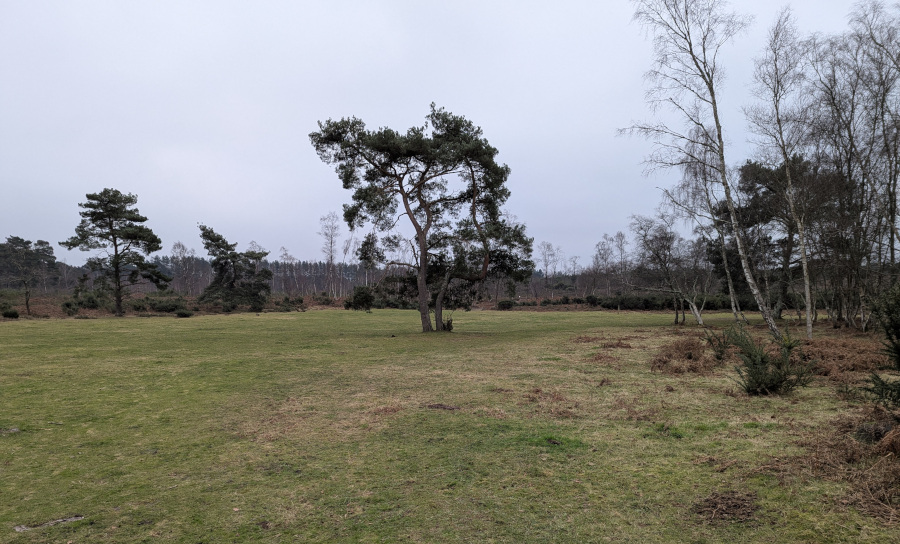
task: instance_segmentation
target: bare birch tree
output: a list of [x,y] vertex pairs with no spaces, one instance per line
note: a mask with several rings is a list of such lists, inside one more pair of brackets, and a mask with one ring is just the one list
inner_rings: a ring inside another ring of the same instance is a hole
[[795,199],[795,186],[792,176],[792,160],[807,137],[809,122],[808,116],[809,102],[803,99],[804,74],[802,49],[793,17],[789,8],[781,11],[769,32],[763,55],[755,61],[754,92],[761,103],[744,108],[752,131],[758,136],[758,142],[770,162],[781,163],[784,169],[785,183],[782,194],[797,230],[804,287],[804,297],[807,339],[812,339],[814,303],[811,293],[805,211],[800,209]]
[[325,287],[331,296],[337,296],[335,283],[336,279],[335,260],[338,248],[338,243],[340,236],[340,220],[337,214],[333,211],[320,218],[320,225],[322,230],[318,234],[323,238],[322,248],[322,252],[326,259],[325,282]]
[[698,161],[701,157],[691,156],[691,148],[708,148],[713,161],[709,166],[718,174],[731,222],[734,226],[735,239],[746,280],[765,322],[776,337],[781,338],[781,333],[755,279],[741,235],[730,183],[725,153],[725,139],[720,115],[718,94],[724,77],[719,55],[723,47],[748,26],[751,19],[726,10],[726,3],[721,0],[633,0],[636,8],[634,19],[643,25],[653,37],[656,65],[646,74],[650,85],[646,99],[655,110],[664,107],[674,112],[683,124],[683,129],[672,126],[663,121],[636,124],[623,132],[644,136],[655,143],[655,149],[647,161],[652,168],[678,167],[689,161]]

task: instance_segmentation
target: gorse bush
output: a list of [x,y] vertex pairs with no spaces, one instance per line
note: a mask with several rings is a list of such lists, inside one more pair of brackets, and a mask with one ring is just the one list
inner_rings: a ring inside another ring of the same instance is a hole
[[737,381],[740,387],[749,395],[788,394],[796,388],[808,385],[812,379],[812,365],[792,358],[792,353],[799,347],[800,342],[791,338],[787,330],[783,339],[774,341],[778,344],[778,353],[774,354],[767,352],[763,345],[755,340],[741,327],[731,328],[728,334],[730,343],[736,347],[742,365],[735,367],[739,377]]
[[13,309],[2,310],[2,317],[9,319],[18,319],[19,317],[19,313],[17,310]]

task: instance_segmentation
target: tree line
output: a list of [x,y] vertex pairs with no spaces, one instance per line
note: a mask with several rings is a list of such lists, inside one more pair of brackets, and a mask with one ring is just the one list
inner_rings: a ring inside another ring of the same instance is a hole
[[[341,217],[333,212],[321,218],[322,261],[299,261],[284,247],[276,259],[254,242],[243,252],[210,227],[199,227],[208,257],[200,257],[178,241],[169,255],[143,259],[161,248],[158,239],[143,230],[134,195],[89,194],[76,235],[62,243],[67,247],[101,251],[78,277],[96,288],[111,290],[119,314],[124,288],[156,283],[223,307],[257,307],[272,293],[354,298],[355,293],[418,308],[424,331],[446,329],[442,310],[466,306],[478,298],[521,300],[605,299],[605,304],[620,307],[627,297],[652,298],[701,323],[703,310],[724,305],[740,321],[745,311],[759,311],[774,335],[780,336],[779,320],[786,311],[800,311],[810,336],[813,322],[822,317],[863,330],[870,327],[873,301],[898,278],[898,187],[900,160],[900,7],[869,0],[854,5],[846,31],[833,35],[801,35],[790,9],[781,11],[760,47],[752,82],[756,102],[745,105],[744,127],[723,127],[724,75],[721,54],[750,21],[719,0],[635,0],[635,18],[654,40],[655,59],[647,77],[652,119],[632,124],[621,133],[645,137],[655,145],[646,167],[677,172],[677,183],[663,191],[663,200],[655,216],[633,216],[626,231],[602,235],[589,262],[583,265],[547,241],[533,247],[524,227],[503,206],[510,194],[505,184],[511,169],[495,161],[497,152],[471,121],[432,105],[424,125],[400,132],[387,128],[369,130],[357,117],[323,121],[309,139],[322,160],[332,165],[351,198]],[[73,284],[72,271],[56,262],[49,244],[10,237],[1,245],[3,282],[25,289],[27,308],[30,287]],[[122,225],[111,227],[105,238],[92,231],[94,209],[110,197],[121,199]],[[748,134],[755,144],[754,156],[732,164],[728,134]],[[351,238],[341,241],[339,236],[341,220],[350,228]],[[118,240],[134,236],[119,256]]]
[[675,217],[689,221],[713,264],[718,262],[736,320],[740,315],[738,288],[745,286],[774,336],[782,337],[776,320],[792,292],[802,301],[808,337],[818,308],[834,320],[865,330],[870,324],[873,299],[897,280],[897,186],[900,170],[900,9],[869,0],[854,5],[847,31],[834,35],[801,35],[789,7],[784,9],[771,27],[756,59],[752,83],[757,101],[744,107],[748,131],[756,145],[756,156],[735,168],[728,163],[729,148],[722,116],[724,70],[720,54],[751,21],[745,16],[729,11],[721,0],[635,0],[635,18],[653,38],[655,61],[647,76],[649,105],[667,115],[633,125],[622,132],[647,138],[656,146],[647,161],[649,168],[673,169],[681,174],[679,184],[665,192],[664,210],[655,218],[635,218],[632,227],[644,256],[663,276],[662,287],[684,302],[700,321],[697,302],[706,285],[702,272],[682,277],[672,268],[676,257],[691,263],[689,243],[681,243],[671,226]]

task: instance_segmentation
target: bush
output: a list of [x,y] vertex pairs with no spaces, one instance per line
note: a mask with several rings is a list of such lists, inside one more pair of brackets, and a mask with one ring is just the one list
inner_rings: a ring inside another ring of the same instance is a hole
[[79,307],[76,302],[70,300],[63,302],[61,306],[66,315],[71,316],[75,316],[79,311]]
[[[900,283],[885,293],[875,305],[875,315],[885,334],[884,350],[895,370],[900,371]],[[878,402],[886,406],[892,406],[900,409],[900,380],[894,381],[888,381],[873,372],[870,378],[870,385],[864,389],[873,394]]]
[[194,315],[193,312],[186,309],[180,309],[175,312],[176,317],[181,318],[186,318],[190,317]]
[[884,332],[886,338],[884,342],[886,352],[891,362],[896,370],[900,371],[900,283],[882,295],[882,296],[876,303],[874,308],[876,317]]
[[6,310],[2,311],[2,317],[9,319],[17,319],[19,318],[19,314],[17,310],[13,309],[8,309],[10,310]]
[[102,306],[103,302],[93,293],[87,293],[82,297],[78,300],[77,304],[82,308],[89,309],[98,309]]
[[670,374],[701,373],[710,369],[716,363],[707,357],[701,340],[695,336],[687,336],[676,340],[668,344],[661,346],[657,354],[651,361],[651,370]]
[[731,349],[730,333],[727,329],[720,334],[716,334],[708,329],[705,332],[705,339],[707,343],[713,351],[713,355],[716,361],[721,362],[726,360],[729,356]]
[[282,300],[275,303],[275,310],[283,312],[288,312],[302,310],[304,301],[303,297],[299,297],[292,299],[288,296],[284,296]]
[[597,296],[593,295],[589,295],[585,297],[585,300],[588,305],[592,307],[596,307],[600,304],[600,300]]
[[762,344],[758,343],[741,327],[729,330],[730,343],[736,347],[742,364],[736,368],[739,376],[737,382],[748,395],[788,394],[795,388],[808,385],[812,379],[812,365],[792,359],[792,352],[801,345],[799,341],[792,339],[787,331],[783,339],[775,342],[779,344],[779,352],[775,354],[767,353]]
[[515,306],[515,302],[511,300],[502,300],[498,301],[497,306],[498,310],[510,310]]
[[148,305],[153,311],[165,313],[172,313],[185,308],[183,302],[176,300],[157,300],[149,299],[149,303]]
[[372,308],[375,303],[375,297],[372,289],[366,286],[355,286],[352,295],[344,300],[344,308],[350,310],[363,311],[370,313]]

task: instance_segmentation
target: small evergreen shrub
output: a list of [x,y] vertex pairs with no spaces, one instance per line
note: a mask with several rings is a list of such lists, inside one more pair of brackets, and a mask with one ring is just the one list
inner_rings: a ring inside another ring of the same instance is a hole
[[730,335],[730,331],[726,330],[718,334],[708,329],[705,332],[705,339],[707,343],[712,350],[714,359],[718,362],[723,362],[729,357],[731,346]]
[[776,341],[779,345],[779,351],[776,355],[768,353],[762,344],[756,342],[742,327],[730,329],[729,336],[731,344],[737,348],[737,353],[742,365],[735,367],[739,376],[737,383],[749,395],[788,394],[796,388],[808,385],[813,377],[812,364],[794,360],[791,353],[801,345],[799,341],[792,339],[787,331],[783,339]]
[[497,304],[497,308],[502,311],[511,310],[515,305],[514,301],[510,300],[500,300]]
[[75,301],[68,300],[62,303],[61,307],[65,313],[69,316],[74,316],[78,313],[80,308]]
[[149,299],[148,305],[153,311],[165,313],[172,313],[184,308],[184,304],[182,302],[175,300],[164,300],[166,299],[158,300]]
[[[895,370],[900,371],[900,283],[882,295],[875,305],[875,315],[885,335],[884,350]],[[900,380],[888,381],[873,372],[869,381],[870,385],[864,389],[875,396],[877,402],[887,407],[900,408]]]
[[101,300],[93,293],[89,292],[82,297],[78,301],[78,305],[83,308],[88,309],[99,309],[102,305]]
[[600,300],[597,296],[593,295],[589,295],[585,297],[585,300],[588,305],[592,307],[596,307],[600,304]]
[[304,300],[303,297],[297,297],[294,299],[292,299],[288,296],[284,296],[282,300],[275,302],[275,308],[277,311],[286,312],[297,311],[302,309]]
[[324,306],[331,306],[334,301],[326,292],[323,292],[319,295],[313,295],[313,299],[316,304]]
[[175,313],[176,317],[181,318],[186,318],[190,317],[194,315],[193,312],[186,309],[180,309],[175,311]]
[[355,286],[352,294],[344,302],[344,307],[349,310],[364,311],[370,314],[372,308],[375,304],[375,296],[371,288],[364,286]]
[[13,309],[10,309],[2,311],[2,317],[9,319],[17,319],[19,318],[19,314],[17,310]]

